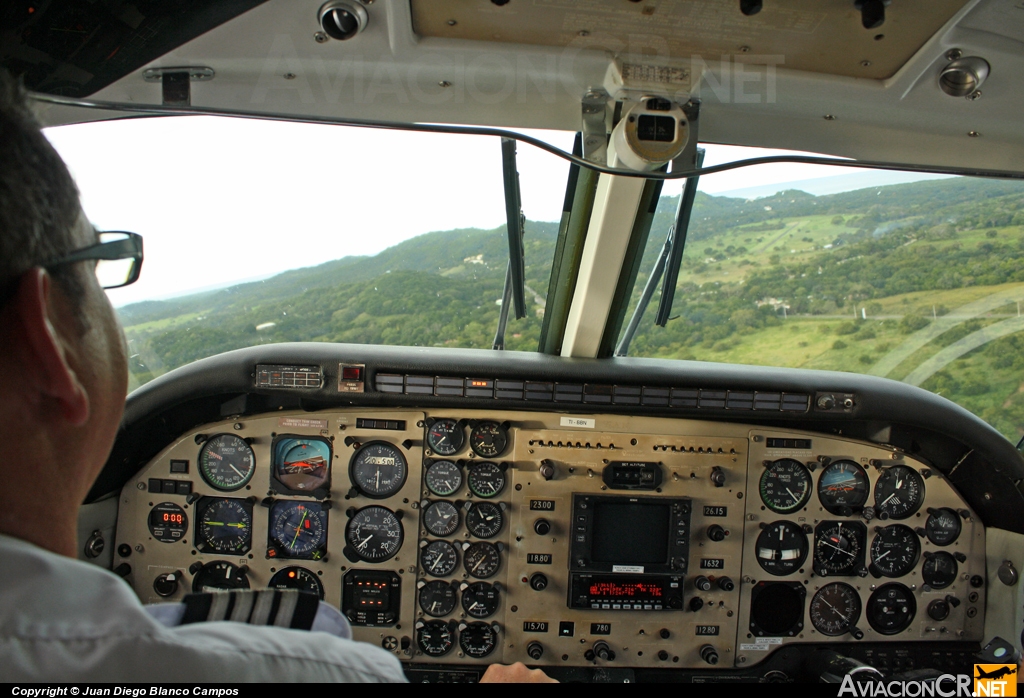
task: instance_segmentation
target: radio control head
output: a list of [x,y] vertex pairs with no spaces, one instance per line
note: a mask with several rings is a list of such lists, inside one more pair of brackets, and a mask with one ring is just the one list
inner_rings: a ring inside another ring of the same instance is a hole
[[526,650],[529,657],[534,660],[540,660],[544,653],[544,649],[540,642],[533,641],[528,644]]
[[726,479],[725,473],[720,466],[714,466],[711,472],[710,479],[715,487],[722,487],[725,485]]
[[716,665],[720,659],[716,649],[712,645],[708,644],[701,647],[699,653],[702,660],[711,665]]
[[615,653],[605,641],[599,641],[594,644],[593,649],[594,654],[599,658],[605,661],[614,661],[616,657]]
[[699,597],[692,597],[689,603],[689,607],[691,611],[696,612],[702,609],[704,605],[704,601]]
[[724,528],[716,523],[707,528],[707,536],[711,541],[718,542],[724,540],[726,536],[726,532]]
[[694,587],[701,591],[710,591],[712,587],[711,581],[705,576],[701,575],[694,579]]
[[537,591],[542,591],[548,586],[548,580],[545,574],[539,572],[532,575],[529,582],[531,588]]
[[728,577],[723,576],[723,577],[718,578],[717,583],[720,589],[727,592],[730,592],[734,590],[735,586],[734,582]]
[[547,519],[541,518],[535,521],[534,526],[534,530],[538,535],[545,536],[549,534],[551,530],[551,524]]

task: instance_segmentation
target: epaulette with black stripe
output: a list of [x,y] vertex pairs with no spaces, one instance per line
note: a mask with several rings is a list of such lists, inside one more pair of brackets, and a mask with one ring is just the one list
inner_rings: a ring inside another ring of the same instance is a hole
[[295,590],[266,589],[262,590],[236,590],[189,594],[184,599],[185,611],[180,625],[213,621],[231,621],[258,625],[307,630],[311,628],[319,607],[319,599],[316,594]]

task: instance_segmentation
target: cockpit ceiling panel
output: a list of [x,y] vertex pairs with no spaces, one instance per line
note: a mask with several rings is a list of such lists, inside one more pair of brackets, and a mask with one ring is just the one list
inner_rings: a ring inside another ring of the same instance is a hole
[[621,57],[642,56],[653,64],[688,64],[696,56],[711,64],[727,56],[735,61],[838,76],[877,79],[889,79],[935,34],[967,4],[970,0],[900,0],[886,7],[884,24],[867,30],[852,0],[764,0],[761,12],[745,17],[736,0],[510,0],[504,4],[479,0],[411,0],[414,30],[419,36],[608,51]]

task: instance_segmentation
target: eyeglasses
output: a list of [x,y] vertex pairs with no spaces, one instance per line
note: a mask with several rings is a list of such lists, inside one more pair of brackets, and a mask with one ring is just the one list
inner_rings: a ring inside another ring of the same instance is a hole
[[83,261],[96,261],[95,273],[102,288],[107,289],[119,288],[134,283],[139,277],[143,260],[143,244],[142,237],[134,232],[98,232],[99,243],[71,252],[64,257],[45,265],[47,269]]

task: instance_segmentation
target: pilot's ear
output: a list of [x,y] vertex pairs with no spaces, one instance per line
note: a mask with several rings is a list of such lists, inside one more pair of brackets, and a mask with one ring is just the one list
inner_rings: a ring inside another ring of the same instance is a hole
[[55,314],[52,295],[52,279],[45,269],[37,267],[23,273],[17,282],[15,294],[10,303],[12,324],[10,337],[24,389],[29,391],[28,398],[36,409],[43,411],[55,408],[65,423],[74,427],[83,425],[89,417],[89,400],[86,392],[68,361],[66,341],[56,329],[52,320]]

